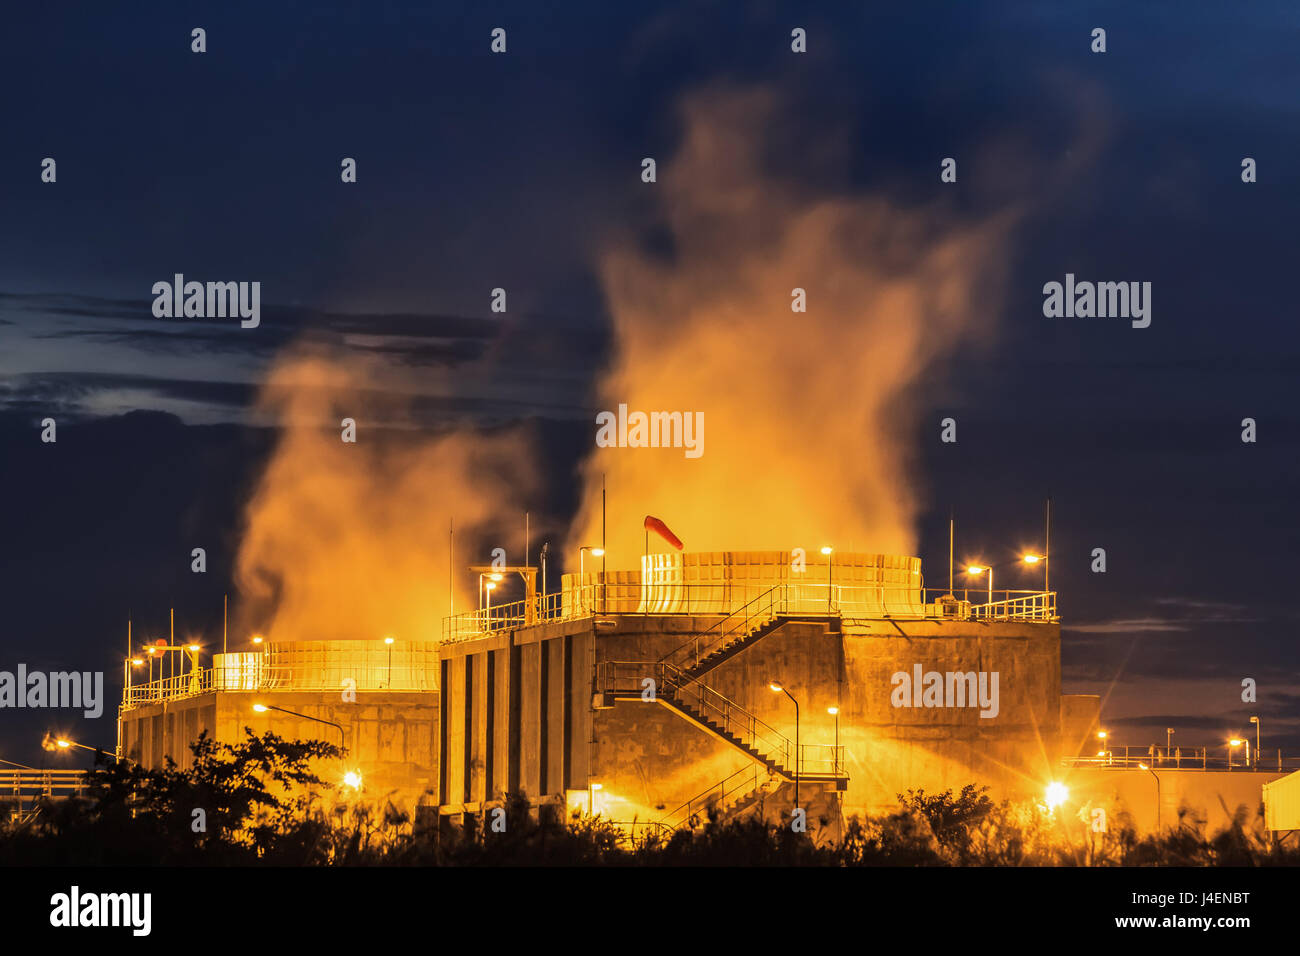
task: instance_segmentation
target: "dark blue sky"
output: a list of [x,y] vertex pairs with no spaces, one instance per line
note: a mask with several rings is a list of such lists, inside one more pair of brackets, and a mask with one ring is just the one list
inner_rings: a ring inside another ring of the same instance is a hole
[[[575,504],[569,474],[590,443],[591,383],[609,351],[609,316],[595,261],[609,236],[633,230],[654,244],[657,222],[638,177],[640,157],[673,155],[681,97],[720,83],[776,89],[790,106],[768,147],[767,166],[820,195],[886,195],[901,205],[930,203],[942,188],[956,218],[1023,208],[1008,250],[1007,277],[986,348],[959,352],[939,374],[917,382],[916,476],[923,489],[922,556],[931,581],[942,575],[949,505],[959,514],[959,551],[1000,561],[1039,537],[1042,495],[1054,495],[1053,582],[1061,594],[1065,691],[1110,694],[1105,713],[1119,740],[1146,745],[1174,725],[1183,744],[1217,743],[1262,714],[1266,747],[1300,748],[1300,653],[1294,648],[1297,466],[1295,226],[1300,198],[1300,13],[1291,3],[1043,4],[563,4],[173,4],[15,8],[0,39],[5,127],[0,155],[0,527],[5,544],[0,668],[103,669],[116,681],[127,613],[156,630],[171,601],[191,627],[218,628],[244,503],[274,438],[248,411],[272,357],[305,334],[375,357],[427,388],[419,407],[427,427],[533,420],[547,450],[544,510],[558,526]],[[262,282],[263,327],[153,318],[150,287],[173,274]],[[1041,287],[1065,274],[1153,283],[1153,325],[1044,318]],[[31,761],[39,721],[4,711],[0,757]],[[198,533],[216,542],[200,582],[178,560]],[[510,319],[490,314],[486,289],[510,288]],[[941,415],[962,422],[957,446],[933,441]],[[38,420],[60,418],[58,450],[38,444]],[[74,732],[111,745],[112,706],[100,722]],[[938,184],[941,157],[960,157],[959,185]],[[1240,704],[1240,679],[1259,680],[1259,706]],[[791,27],[808,29],[809,54],[789,53]],[[488,32],[506,27],[510,53],[493,57]],[[339,184],[341,157],[358,159],[359,182]],[[1089,552],[1106,547],[1109,572],[1089,573]],[[39,182],[43,157],[57,158],[58,184]],[[1242,157],[1258,160],[1259,183],[1240,182]],[[1239,422],[1258,419],[1259,443],[1242,444]],[[1089,32],[1107,29],[1108,53],[1089,53]],[[190,53],[192,27],[207,29],[207,54]]]

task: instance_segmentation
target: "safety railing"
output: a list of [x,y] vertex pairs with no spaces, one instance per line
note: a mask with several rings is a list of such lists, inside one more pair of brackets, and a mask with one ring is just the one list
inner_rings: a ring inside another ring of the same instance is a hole
[[0,806],[12,817],[23,820],[41,799],[56,799],[83,795],[88,785],[86,771],[74,769],[0,769]]
[[778,615],[840,618],[844,620],[959,620],[1049,622],[1057,620],[1056,593],[1030,590],[930,589],[909,586],[790,581],[781,584],[707,583],[655,583],[639,589],[640,598],[628,599],[626,584],[608,586],[621,589],[622,597],[611,598],[600,583],[578,586],[536,598],[483,607],[443,619],[443,642],[473,640],[492,633],[534,624],[583,619],[606,613],[625,614],[685,615],[722,618],[705,633],[681,646],[699,644],[695,659],[705,656],[704,645],[720,646],[760,621]]
[[732,773],[663,816],[659,822],[674,829],[688,823],[695,817],[713,807],[723,808],[732,797],[745,795],[759,788],[770,776],[757,765],[752,763]]
[[975,620],[990,621],[1020,621],[1051,620],[1055,619],[1055,592],[1031,592],[1018,594],[997,601],[970,605],[970,617]]
[[328,654],[302,655],[300,660],[284,654],[285,663],[205,667],[183,674],[130,685],[124,688],[122,704],[124,709],[197,696],[214,691],[285,691],[328,692],[349,688],[359,691],[423,692],[437,690],[437,648],[430,644],[427,651],[414,654],[398,651],[392,664],[388,664],[382,652],[371,652],[367,658],[349,660],[345,652],[331,658]]
[[610,824],[618,829],[618,838],[620,845],[635,847],[645,842],[652,837],[662,841],[666,841],[671,838],[674,832],[674,828],[659,821],[650,821],[635,820],[631,821],[610,821]]
[[784,775],[843,776],[844,750],[843,745],[800,744],[798,766],[792,758],[797,749],[790,739],[738,704],[696,679],[688,678],[677,666],[661,661],[607,661],[600,665],[599,686],[610,694],[643,695],[647,688],[644,682],[648,677],[656,682],[651,690],[671,703],[680,705],[698,719],[703,718],[780,768]]
[[786,588],[780,584],[767,589],[724,617],[706,631],[679,645],[660,660],[687,668],[692,667],[706,657],[757,627],[775,618],[786,605]]
[[1216,771],[1284,773],[1300,769],[1300,756],[1283,756],[1281,751],[1252,754],[1249,760],[1240,751],[1229,757],[1222,748],[1188,747],[1169,753],[1160,748],[1153,753],[1150,747],[1117,748],[1090,756],[1069,757],[1062,760],[1062,766],[1067,768],[1136,769],[1200,771]]

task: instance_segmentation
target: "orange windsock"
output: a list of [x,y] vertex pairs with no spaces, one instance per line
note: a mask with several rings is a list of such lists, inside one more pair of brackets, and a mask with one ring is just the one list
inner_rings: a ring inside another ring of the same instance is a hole
[[683,543],[668,527],[661,519],[653,516],[647,515],[644,520],[644,527],[646,530],[653,531],[661,537],[669,544],[677,550],[683,550]]

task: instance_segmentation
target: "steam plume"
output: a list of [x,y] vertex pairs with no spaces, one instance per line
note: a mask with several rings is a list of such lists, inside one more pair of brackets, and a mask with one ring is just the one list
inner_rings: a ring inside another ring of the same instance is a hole
[[[643,547],[641,521],[647,512],[663,517],[692,551],[848,545],[861,550],[915,553],[916,490],[909,477],[907,446],[914,443],[915,418],[905,393],[941,358],[990,334],[1008,217],[963,224],[937,210],[900,208],[878,198],[813,197],[763,171],[764,130],[783,127],[777,105],[768,94],[713,91],[686,101],[683,146],[656,183],[672,242],[671,255],[656,257],[625,243],[604,256],[601,271],[615,326],[616,353],[598,388],[599,409],[704,412],[705,454],[692,461],[679,449],[597,448],[583,466],[585,490],[573,541],[600,541],[600,476],[608,475],[610,567],[634,567]],[[791,312],[792,288],[807,289],[807,313]]]
[[[237,561],[236,578],[245,600],[243,627],[266,629],[269,639],[377,639],[389,634],[407,640],[432,640],[441,636],[441,618],[449,612],[448,525],[454,515],[457,531],[457,585],[465,584],[469,541],[529,492],[519,484],[533,469],[517,467],[529,455],[518,434],[481,435],[462,432],[431,436],[412,427],[409,406],[390,389],[389,373],[350,354],[344,363],[317,352],[296,352],[273,369],[259,406],[283,427],[281,439],[246,511],[247,524]],[[348,416],[359,425],[356,444],[343,443],[338,423]],[[459,594],[456,610],[469,610],[473,595]]]

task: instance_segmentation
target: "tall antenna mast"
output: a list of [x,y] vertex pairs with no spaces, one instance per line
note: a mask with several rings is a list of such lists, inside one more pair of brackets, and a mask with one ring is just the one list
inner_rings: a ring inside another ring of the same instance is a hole
[[449,605],[450,615],[454,617],[454,517],[449,519]]
[[1050,593],[1050,510],[1051,498],[1049,494],[1046,500],[1046,521],[1045,544],[1044,556],[1045,570],[1045,591]]
[[527,510],[525,513],[525,557],[524,566],[529,567],[530,539],[530,515]]
[[606,589],[607,583],[606,561],[608,552],[606,542],[606,498],[605,473],[602,473],[602,536],[601,545],[602,549],[601,588],[601,597],[602,613],[607,613]]

